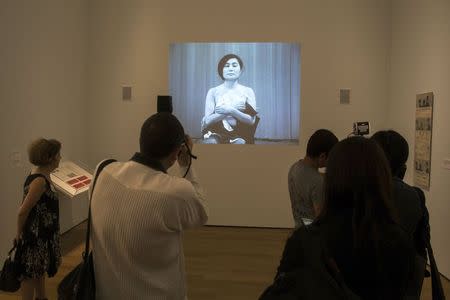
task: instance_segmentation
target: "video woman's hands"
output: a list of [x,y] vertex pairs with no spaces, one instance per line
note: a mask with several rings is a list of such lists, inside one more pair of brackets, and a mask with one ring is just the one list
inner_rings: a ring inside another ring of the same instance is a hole
[[[192,152],[193,147],[193,143],[192,140],[189,135],[185,135],[185,142],[181,147],[178,157],[178,162],[181,167],[187,167],[189,164],[191,158],[189,153]],[[191,151],[188,151],[188,147],[189,149]]]
[[235,108],[233,106],[226,104],[218,106],[215,108],[215,112],[219,114],[230,115],[235,111]]

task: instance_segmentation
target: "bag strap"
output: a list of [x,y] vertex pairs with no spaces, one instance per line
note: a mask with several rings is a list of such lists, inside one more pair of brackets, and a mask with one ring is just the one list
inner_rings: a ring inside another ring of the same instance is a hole
[[431,271],[432,293],[432,299],[435,300],[445,300],[446,298],[444,293],[440,276],[434,256],[433,251],[429,242],[427,242],[427,250],[430,262]]
[[89,210],[88,215],[87,228],[85,246],[85,250],[82,255],[85,262],[88,257],[89,250],[90,244],[90,239],[91,219],[91,203],[92,197],[97,179],[101,171],[109,164],[116,161],[115,159],[105,159],[107,160],[103,160],[98,166],[94,178],[92,185],[92,188],[90,192],[89,201]]
[[[431,237],[428,231],[425,239],[425,244],[428,256],[430,263],[431,272],[432,294],[432,300],[444,300],[446,299],[442,285],[439,271],[434,257],[433,250],[431,246]],[[418,187],[414,187],[420,199],[422,206],[423,212],[425,217],[429,220],[428,212],[425,203],[426,201],[424,192]],[[425,225],[429,227],[429,223]]]

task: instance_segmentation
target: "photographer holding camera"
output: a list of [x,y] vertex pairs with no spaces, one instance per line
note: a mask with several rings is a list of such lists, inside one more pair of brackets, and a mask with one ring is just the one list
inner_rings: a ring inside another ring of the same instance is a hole
[[[169,112],[160,112],[149,117],[142,126],[140,136],[140,150],[128,162],[114,162],[105,167],[99,176],[92,197],[91,209],[92,219],[92,229],[91,234],[95,273],[97,299],[186,299],[186,291],[182,231],[188,228],[204,225],[208,218],[204,195],[193,170],[190,168],[192,141],[185,133],[180,121]],[[167,171],[176,161],[186,173],[185,178],[170,176]]]

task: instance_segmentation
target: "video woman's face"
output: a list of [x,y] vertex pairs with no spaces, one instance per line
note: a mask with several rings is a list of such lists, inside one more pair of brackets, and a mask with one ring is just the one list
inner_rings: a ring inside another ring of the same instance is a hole
[[226,80],[235,80],[239,78],[241,73],[241,68],[239,63],[237,59],[235,58],[230,58],[225,64],[223,70],[223,78]]

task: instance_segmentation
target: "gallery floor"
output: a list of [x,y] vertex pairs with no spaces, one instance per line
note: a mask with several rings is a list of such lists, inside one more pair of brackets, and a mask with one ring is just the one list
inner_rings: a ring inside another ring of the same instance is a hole
[[[291,230],[283,229],[241,228],[231,227],[208,227],[187,231],[184,238],[188,291],[188,296],[190,300],[222,299],[245,300],[257,299],[265,287],[272,281],[285,241]],[[63,256],[63,263],[57,275],[47,281],[47,288],[49,299],[56,299],[56,285],[80,260],[86,226],[84,222],[62,236]],[[430,280],[426,278],[421,299],[431,299]],[[0,293],[0,299],[11,300],[20,300],[19,294]],[[450,297],[450,282],[443,277],[443,283],[447,297]]]

